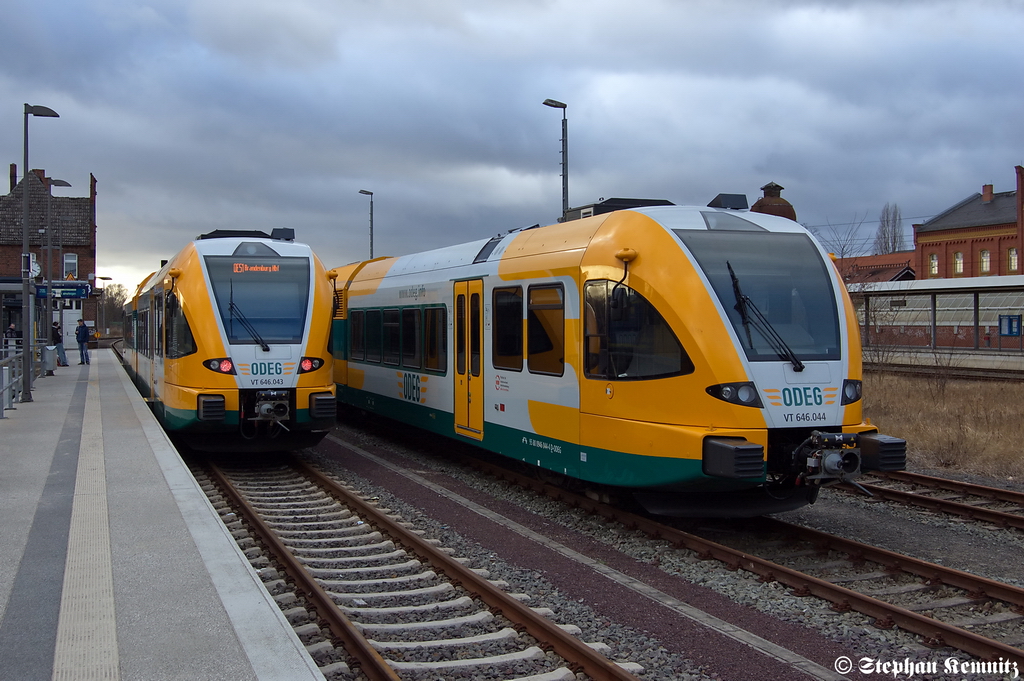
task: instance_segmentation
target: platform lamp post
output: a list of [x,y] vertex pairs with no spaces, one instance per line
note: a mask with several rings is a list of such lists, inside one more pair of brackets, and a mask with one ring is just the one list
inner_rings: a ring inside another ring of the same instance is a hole
[[24,103],[24,131],[23,184],[22,257],[22,316],[23,386],[21,402],[33,402],[31,393],[33,368],[32,363],[34,339],[32,325],[32,304],[29,293],[30,288],[31,260],[29,249],[29,189],[27,179],[30,173],[28,144],[29,140],[28,127],[29,116],[48,117],[60,117],[57,113],[48,107]]
[[106,312],[105,308],[106,304],[106,290],[107,282],[111,281],[113,277],[105,276],[98,276],[97,274],[96,279],[104,281],[104,284],[100,291],[98,322],[100,332],[96,339],[107,336],[106,317]]
[[53,249],[52,242],[51,195],[50,188],[55,186],[60,187],[71,187],[72,185],[66,181],[60,179],[50,178],[45,178],[45,182],[47,186],[46,241],[47,264],[46,273],[46,297],[45,308],[47,311],[47,321],[45,327],[47,334],[52,327],[53,316],[52,303],[52,289],[53,285],[52,268],[52,253]]
[[562,146],[561,153],[562,159],[561,163],[562,167],[562,217],[560,222],[565,221],[569,207],[568,196],[568,167],[567,124],[566,111],[567,105],[559,101],[551,99],[545,99],[543,105],[562,110],[562,136],[561,140]]
[[374,256],[373,253],[373,243],[374,239],[373,228],[373,192],[371,191],[359,189],[359,194],[370,196],[369,205],[369,259],[372,260]]

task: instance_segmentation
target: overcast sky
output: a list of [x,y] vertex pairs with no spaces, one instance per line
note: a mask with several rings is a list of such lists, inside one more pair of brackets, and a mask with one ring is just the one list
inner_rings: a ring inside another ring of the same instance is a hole
[[1018,0],[843,1],[675,0],[78,0],[60,3],[3,1],[0,30],[0,160],[22,166],[23,103],[51,107],[61,118],[30,118],[30,165],[73,184],[54,195],[86,196],[90,172],[98,178],[98,273],[130,287],[197,235],[212,230],[290,227],[332,267],[368,257],[368,202],[359,189],[374,191],[375,255],[399,255],[487,237],[518,227],[555,222],[561,211],[561,111],[541,105],[546,97],[568,103],[570,205],[581,205],[612,197],[641,197],[704,205],[721,192],[746,194],[751,205],[770,180],[782,185],[802,224],[824,228],[860,222],[867,249],[885,203],[898,203],[909,240],[910,228],[992,183],[997,191],[1015,190],[1014,166],[1024,162],[1024,2]]

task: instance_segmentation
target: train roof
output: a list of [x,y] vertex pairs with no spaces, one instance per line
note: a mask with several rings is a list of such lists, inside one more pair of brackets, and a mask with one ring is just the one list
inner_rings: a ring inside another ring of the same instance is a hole
[[[458,268],[473,264],[483,267],[488,263],[544,253],[582,253],[605,221],[613,219],[629,219],[630,215],[646,217],[666,230],[717,230],[733,232],[756,231],[786,233],[808,233],[800,224],[786,218],[744,210],[697,206],[647,205],[541,227],[532,227],[469,242],[411,254],[361,263],[359,276],[370,279]],[[336,268],[337,273],[358,263]]]

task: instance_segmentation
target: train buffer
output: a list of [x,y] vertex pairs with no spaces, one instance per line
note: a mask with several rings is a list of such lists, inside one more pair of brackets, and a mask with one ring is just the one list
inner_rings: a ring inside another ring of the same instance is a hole
[[109,349],[95,350],[91,365],[64,367],[34,383],[34,402],[20,405],[0,423],[0,612],[0,666],[6,679],[80,678],[85,668],[93,678],[143,678],[324,679],[239,549]]

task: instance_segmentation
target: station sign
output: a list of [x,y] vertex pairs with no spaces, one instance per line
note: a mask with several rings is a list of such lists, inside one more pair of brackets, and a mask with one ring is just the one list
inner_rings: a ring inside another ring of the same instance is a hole
[[[81,299],[88,298],[92,292],[92,286],[88,282],[66,281],[61,282],[54,282],[53,288],[50,297],[56,299]],[[43,285],[37,285],[35,294],[36,298],[47,298],[47,286]]]

